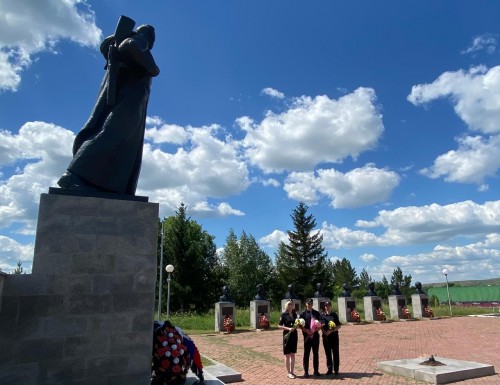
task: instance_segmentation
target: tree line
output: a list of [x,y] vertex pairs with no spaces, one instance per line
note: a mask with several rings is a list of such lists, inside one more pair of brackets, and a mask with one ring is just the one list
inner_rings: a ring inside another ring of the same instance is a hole
[[[343,285],[348,287],[354,297],[361,298],[366,294],[369,283],[373,281],[364,267],[358,274],[347,258],[331,261],[322,245],[323,237],[319,230],[315,231],[316,220],[308,211],[308,206],[301,201],[290,214],[294,229],[288,231],[288,243],[280,242],[273,259],[263,251],[254,237],[243,230],[239,236],[230,228],[223,250],[218,253],[214,241],[215,237],[211,235],[187,215],[187,207],[182,203],[174,215],[159,221],[158,232],[158,268],[160,265],[161,253],[163,249],[163,269],[168,263],[176,267],[171,277],[170,298],[170,311],[203,312],[213,308],[215,302],[219,301],[223,286],[228,286],[232,297],[237,306],[246,307],[255,296],[258,284],[263,284],[266,292],[266,296],[274,306],[280,303],[288,289],[288,284],[293,284],[298,298],[312,297],[317,283],[321,283],[326,297],[333,298],[341,294]],[[393,271],[390,281],[384,276],[381,281],[374,281],[376,293],[384,299],[390,294],[396,284],[409,301],[412,294],[411,275],[404,275],[399,266]],[[167,283],[164,277],[162,293],[167,294]],[[166,295],[162,295],[162,308],[166,309]]]

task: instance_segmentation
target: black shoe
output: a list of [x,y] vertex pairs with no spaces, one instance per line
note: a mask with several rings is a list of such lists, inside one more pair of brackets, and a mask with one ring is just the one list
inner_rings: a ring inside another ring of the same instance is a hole
[[333,374],[332,370],[328,370],[326,373],[326,375],[332,375]]
[[336,375],[339,375],[339,372],[337,371],[336,370],[334,374]]
[[312,374],[316,377],[320,377],[322,375],[318,372],[316,371]]
[[305,372],[304,374],[304,378],[308,378],[310,376],[308,372]]

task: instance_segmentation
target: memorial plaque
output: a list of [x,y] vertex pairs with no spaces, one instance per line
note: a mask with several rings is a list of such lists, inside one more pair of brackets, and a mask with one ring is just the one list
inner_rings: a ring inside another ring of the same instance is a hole
[[233,308],[231,307],[222,307],[221,312],[223,316],[232,316],[233,314]]
[[299,312],[299,304],[297,303],[295,303],[295,311],[298,312]]
[[428,306],[428,299],[426,298],[422,298],[421,301],[422,306]]
[[260,314],[265,313],[267,313],[268,310],[268,306],[266,305],[259,305],[258,308],[257,312]]
[[381,301],[379,300],[374,300],[373,303],[373,307],[380,308],[381,306]]
[[320,309],[322,309],[322,311],[325,307],[325,301],[321,301],[319,304]]
[[398,299],[398,307],[399,305],[401,307],[406,306],[406,302],[405,299]]
[[355,307],[355,301],[347,301],[347,308],[352,309],[350,310],[355,309],[356,305]]

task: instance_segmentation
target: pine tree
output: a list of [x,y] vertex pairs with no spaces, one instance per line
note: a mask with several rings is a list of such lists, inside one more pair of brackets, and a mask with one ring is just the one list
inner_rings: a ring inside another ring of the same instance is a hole
[[323,283],[326,288],[325,282],[327,278],[326,261],[327,253],[322,245],[323,237],[319,231],[313,232],[316,225],[316,221],[313,216],[307,214],[308,208],[303,202],[300,202],[291,215],[294,227],[294,231],[288,231],[289,244],[281,243],[277,252],[276,265],[278,276],[283,289],[284,294],[289,283],[294,283],[297,295],[301,298],[312,296],[315,290],[316,283]]

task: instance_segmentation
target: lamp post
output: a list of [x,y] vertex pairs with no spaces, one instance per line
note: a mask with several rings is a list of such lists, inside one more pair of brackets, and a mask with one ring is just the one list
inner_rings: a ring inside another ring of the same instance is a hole
[[170,264],[168,264],[165,269],[168,274],[167,279],[167,319],[169,319],[169,315],[170,297],[170,288],[171,274],[174,270],[174,266]]
[[450,316],[452,316],[451,299],[450,300],[449,286],[447,277],[448,273],[448,271],[447,269],[443,269],[442,273],[444,274],[446,279],[446,283],[448,299],[450,314]]
[[162,220],[161,227],[161,237],[160,258],[160,266],[159,275],[158,296],[158,322],[161,322],[161,313],[162,295],[162,291],[163,269],[163,257],[164,235],[164,223]]

